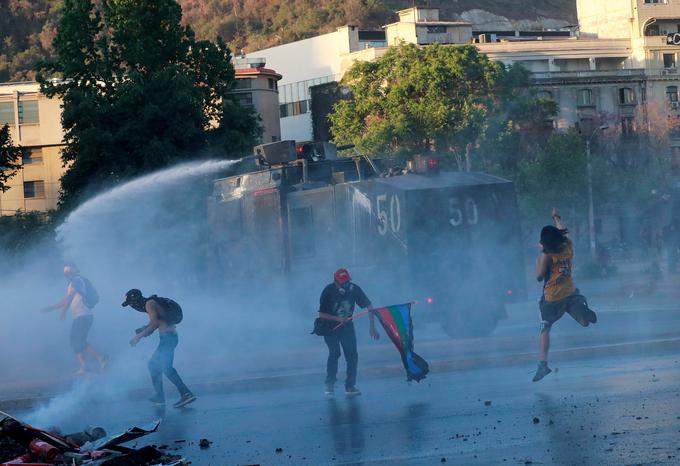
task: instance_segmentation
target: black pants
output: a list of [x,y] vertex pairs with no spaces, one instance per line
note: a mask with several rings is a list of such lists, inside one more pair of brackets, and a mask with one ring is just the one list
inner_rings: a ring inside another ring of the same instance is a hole
[[162,379],[163,373],[176,386],[181,396],[190,392],[173,366],[174,358],[174,351],[178,344],[178,336],[176,332],[160,333],[160,340],[157,348],[150,360],[148,366],[152,382],[158,398],[164,399],[164,395]]
[[344,325],[324,338],[329,350],[327,365],[327,371],[326,384],[334,384],[336,380],[338,368],[338,361],[341,354],[340,349],[341,345],[347,365],[347,377],[345,383],[346,388],[352,387],[356,384],[358,357],[356,337],[354,326],[351,322]]

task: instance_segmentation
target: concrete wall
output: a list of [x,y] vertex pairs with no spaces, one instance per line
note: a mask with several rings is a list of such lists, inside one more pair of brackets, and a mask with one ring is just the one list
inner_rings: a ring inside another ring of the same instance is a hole
[[579,30],[581,34],[593,34],[600,38],[606,39],[613,38],[624,38],[628,39],[633,38],[631,30],[634,16],[634,7],[637,0],[577,0],[577,11],[579,26]]

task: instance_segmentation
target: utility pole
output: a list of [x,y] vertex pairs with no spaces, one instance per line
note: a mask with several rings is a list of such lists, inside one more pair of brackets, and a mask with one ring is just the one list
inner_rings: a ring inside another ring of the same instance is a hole
[[595,136],[598,131],[603,131],[609,128],[608,125],[602,125],[593,130],[589,137],[586,138],[586,160],[587,178],[588,200],[588,214],[589,236],[589,247],[591,258],[597,260],[596,241],[596,235],[594,213],[594,204],[592,188],[592,176],[591,153],[590,143],[592,138]]
[[596,251],[595,226],[594,213],[594,205],[592,189],[592,171],[591,160],[590,139],[586,139],[586,151],[587,173],[588,204],[588,206],[589,241],[591,258],[595,260],[597,258]]

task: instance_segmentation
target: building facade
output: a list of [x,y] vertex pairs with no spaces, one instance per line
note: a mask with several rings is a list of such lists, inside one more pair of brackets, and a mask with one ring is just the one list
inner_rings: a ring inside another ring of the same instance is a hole
[[281,140],[281,131],[279,109],[279,97],[278,82],[283,77],[271,69],[265,68],[265,60],[260,58],[236,58],[234,63],[236,83],[232,92],[241,106],[248,108],[253,108],[260,118],[263,131],[262,138],[262,143],[275,142]]
[[[331,33],[302,41],[255,52],[256,56],[264,56],[282,75],[281,88],[295,88],[295,93],[280,92],[282,139],[312,140],[313,130],[309,87],[338,80],[355,61],[374,60],[385,54],[388,46],[403,43],[427,44],[436,43],[452,45],[473,44],[484,54],[507,65],[521,64],[531,72],[535,86],[542,96],[553,99],[559,104],[560,112],[553,124],[558,128],[590,124],[596,119],[605,118],[624,133],[632,131],[634,118],[651,102],[673,117],[680,109],[678,94],[680,79],[677,71],[680,49],[680,0],[577,0],[579,25],[568,30],[550,31],[485,31],[470,23],[441,21],[437,9],[416,7],[397,12],[399,21],[385,26],[382,31],[361,31],[353,26],[344,26]],[[284,108],[293,101],[298,102],[293,113]],[[360,41],[370,33],[374,41]],[[680,147],[680,138],[672,144]],[[322,117],[315,115],[315,121]]]
[[0,87],[0,125],[8,124],[13,143],[25,147],[25,153],[22,161],[23,167],[8,183],[10,190],[0,194],[0,215],[13,215],[17,210],[32,211],[46,211],[57,207],[60,186],[59,181],[64,171],[60,155],[63,144],[63,133],[60,121],[61,114],[60,101],[43,96],[39,91],[39,83],[2,83]]

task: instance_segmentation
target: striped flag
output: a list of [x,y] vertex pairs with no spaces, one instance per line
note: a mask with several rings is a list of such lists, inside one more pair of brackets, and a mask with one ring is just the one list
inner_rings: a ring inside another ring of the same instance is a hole
[[407,303],[374,309],[374,313],[379,319],[387,334],[399,351],[407,374],[407,380],[414,380],[419,381],[425,378],[429,371],[429,367],[426,361],[413,352],[413,329],[411,315],[411,303]]

